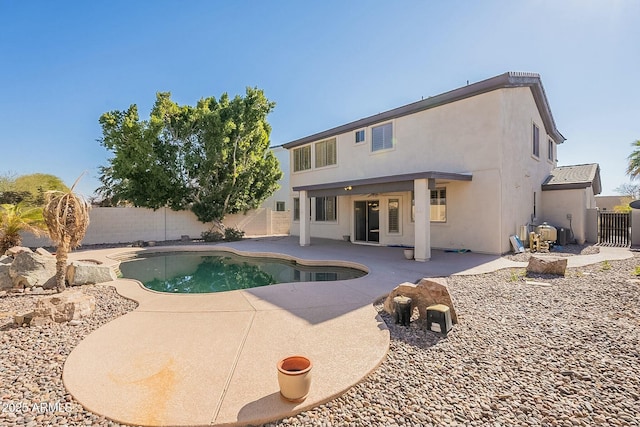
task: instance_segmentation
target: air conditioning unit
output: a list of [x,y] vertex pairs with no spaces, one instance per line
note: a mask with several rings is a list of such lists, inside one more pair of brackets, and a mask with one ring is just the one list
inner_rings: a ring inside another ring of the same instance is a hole
[[565,246],[568,242],[570,238],[570,230],[562,227],[557,230],[557,241],[558,245],[563,246]]

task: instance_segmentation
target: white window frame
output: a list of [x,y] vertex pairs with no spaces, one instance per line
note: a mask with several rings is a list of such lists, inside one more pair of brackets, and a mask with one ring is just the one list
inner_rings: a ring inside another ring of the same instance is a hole
[[[367,145],[366,144],[367,133],[365,128],[361,128],[363,129],[359,129],[354,132],[354,143],[359,146],[363,145]],[[358,140],[358,134],[362,132],[362,140]]]
[[534,123],[533,122],[532,131],[532,137],[531,154],[535,159],[539,159],[540,157],[540,128]]
[[[336,223],[338,219],[338,203],[337,196],[325,196],[321,197],[315,197],[313,203],[314,209],[314,213],[313,217],[315,222],[324,223]],[[324,219],[318,219],[319,212],[317,208],[318,208],[318,199],[334,199],[333,219],[326,219],[327,215],[327,205],[325,201],[324,208]]]
[[[387,151],[394,149],[394,125],[393,120],[389,122],[383,123],[376,126],[371,127],[371,138],[370,136],[371,144],[371,152],[375,153]],[[383,139],[381,148],[375,149],[374,145],[375,141],[375,131],[382,128],[383,132]],[[390,125],[390,133],[388,141],[388,147],[386,143],[387,141],[385,138],[386,132],[384,132],[384,128],[389,127]]]
[[[397,196],[395,197],[389,197],[387,200],[387,227],[386,227],[388,235],[402,235],[402,226],[403,222],[402,211],[402,197]],[[391,207],[394,200],[397,205],[397,230],[391,230]]]
[[[316,169],[337,165],[337,146],[336,137],[317,142],[314,145],[314,153],[315,157],[314,162]],[[331,152],[329,147],[333,144],[333,156],[330,156]],[[319,164],[319,159],[324,159],[325,164]],[[332,161],[332,163],[328,162]]]
[[294,197],[293,200],[293,211],[292,213],[293,217],[293,221],[299,221],[300,219],[300,198],[298,197]]
[[554,162],[555,158],[554,151],[554,143],[552,139],[550,137],[548,140],[548,154],[547,158],[550,162]]
[[[311,144],[300,147],[295,147],[292,152],[293,160],[293,173],[307,171],[312,169],[312,161]],[[306,151],[308,150],[308,168],[301,168],[306,165],[301,163],[305,163],[306,159],[303,158],[303,150]],[[300,159],[296,159],[297,153],[300,153]],[[300,163],[300,165],[297,164]],[[297,167],[300,166],[300,168]]]
[[[430,190],[429,197],[430,202],[429,203],[429,208],[431,209],[430,214],[430,222],[435,223],[446,223],[448,215],[447,208],[447,200],[446,187],[438,187],[433,190]],[[437,217],[433,213],[433,206],[444,206],[444,220],[437,219],[433,219]],[[432,201],[436,199],[439,200],[444,199],[444,204],[442,205],[438,204],[434,205]],[[435,199],[432,197],[434,192],[438,193]],[[444,191],[444,198],[441,196]]]

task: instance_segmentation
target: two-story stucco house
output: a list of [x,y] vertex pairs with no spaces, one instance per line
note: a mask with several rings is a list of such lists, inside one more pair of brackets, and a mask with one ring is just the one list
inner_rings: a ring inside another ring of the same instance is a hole
[[415,247],[415,260],[422,261],[430,259],[431,248],[466,249],[481,253],[500,254],[510,251],[509,236],[517,234],[521,226],[530,223],[542,215],[542,185],[556,165],[556,146],[566,140],[556,127],[539,74],[510,72],[284,144],[290,155],[290,174],[292,217],[291,234],[299,236],[301,245],[309,245],[312,237],[343,239],[346,235],[354,243],[384,245],[406,245]]

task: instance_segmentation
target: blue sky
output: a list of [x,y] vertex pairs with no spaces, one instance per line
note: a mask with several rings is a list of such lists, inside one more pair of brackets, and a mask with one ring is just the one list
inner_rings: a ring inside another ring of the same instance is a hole
[[50,173],[59,176],[69,185],[84,171],[88,171],[78,188],[87,197],[99,186],[98,167],[106,164],[109,153],[96,140],[102,136],[98,118],[105,112],[137,104],[142,118],[147,118],[157,91],[170,91],[177,103],[194,105],[202,97],[243,94],[246,86],[259,86],[277,105],[270,117],[273,146],[440,93],[508,71],[528,71],[540,73],[558,128],[568,140],[558,148],[559,165],[599,162],[605,195],[613,195],[616,187],[630,181],[624,172],[632,141],[640,138],[640,4],[637,0],[409,1],[346,0],[302,1],[20,1],[0,0],[0,174]]

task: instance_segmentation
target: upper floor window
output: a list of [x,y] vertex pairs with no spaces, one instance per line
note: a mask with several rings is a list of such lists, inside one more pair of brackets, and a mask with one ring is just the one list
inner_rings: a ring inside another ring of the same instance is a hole
[[294,172],[306,170],[311,169],[311,147],[312,146],[308,145],[303,147],[297,148],[293,150],[293,154]]
[[533,124],[532,145],[532,153],[535,157],[539,157],[540,152],[539,139],[539,129],[537,125]]
[[550,138],[548,141],[548,160],[553,161],[554,159],[554,144],[552,140]]
[[393,127],[391,122],[378,126],[371,128],[372,151],[377,151],[385,149],[389,149],[393,147],[393,142],[392,137],[393,131]]
[[336,140],[337,139],[333,138],[328,140],[322,141],[315,144],[315,167],[318,168],[330,165],[336,165]]
[[276,201],[276,211],[283,212],[281,211],[285,211],[285,202],[283,201]]
[[363,129],[355,132],[355,141],[356,143],[360,143],[365,141],[365,130]]

